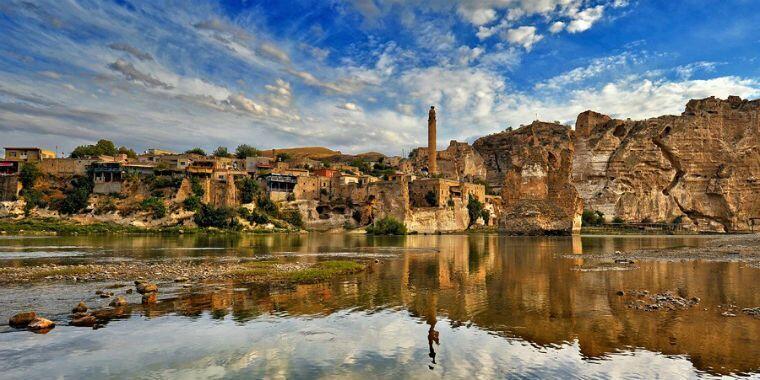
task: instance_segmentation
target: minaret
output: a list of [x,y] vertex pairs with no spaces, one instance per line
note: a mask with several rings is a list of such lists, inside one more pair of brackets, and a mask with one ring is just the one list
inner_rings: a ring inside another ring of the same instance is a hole
[[437,173],[437,159],[436,136],[436,112],[434,106],[431,106],[429,111],[428,124],[428,172],[431,176]]

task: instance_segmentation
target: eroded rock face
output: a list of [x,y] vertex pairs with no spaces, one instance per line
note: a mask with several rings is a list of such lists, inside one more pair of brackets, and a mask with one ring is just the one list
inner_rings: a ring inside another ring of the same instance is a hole
[[[482,157],[469,144],[452,140],[446,150],[437,152],[437,171],[443,178],[455,180],[468,180],[485,179],[486,175],[486,168]],[[410,157],[411,165],[415,173],[419,173],[428,167],[428,155],[427,148],[417,148],[411,152]]]
[[587,204],[586,208],[601,211],[609,218],[616,216],[630,222],[653,221],[671,222],[678,218],[696,230],[725,232],[750,230],[752,218],[760,217],[760,101],[747,101],[733,96],[725,100],[710,98],[689,101],[682,116],[664,116],[641,121],[615,120],[589,110],[580,114],[577,121],[572,181]]
[[472,146],[483,157],[487,170],[487,180],[493,189],[502,193],[503,205],[500,227],[507,232],[517,234],[570,233],[580,229],[580,218],[583,208],[582,203],[570,181],[570,176],[573,163],[574,141],[574,133],[569,127],[557,124],[537,121],[529,125],[480,138]]

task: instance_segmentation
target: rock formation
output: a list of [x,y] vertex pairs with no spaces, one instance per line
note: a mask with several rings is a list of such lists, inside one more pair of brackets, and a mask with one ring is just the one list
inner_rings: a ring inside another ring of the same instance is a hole
[[[486,167],[482,157],[469,144],[452,140],[446,150],[436,152],[437,158],[436,162],[438,174],[443,178],[455,180],[480,180],[486,178]],[[417,148],[411,152],[409,162],[411,166],[411,171],[418,174],[422,172],[422,169],[428,167],[428,148]]]
[[574,147],[574,133],[569,127],[557,124],[536,121],[529,125],[480,138],[472,146],[483,157],[487,170],[487,180],[491,188],[502,193],[503,205],[500,227],[507,232],[523,234],[550,233],[569,233],[580,229],[580,216],[583,209],[582,203],[570,181]]
[[572,181],[587,204],[586,208],[601,211],[609,218],[616,216],[630,222],[653,221],[671,222],[680,221],[698,231],[732,231],[749,230],[754,218],[760,218],[760,100],[749,101],[733,96],[725,100],[710,98],[689,101],[681,116],[663,116],[642,121],[616,120],[589,110],[579,115],[576,124],[575,152]]

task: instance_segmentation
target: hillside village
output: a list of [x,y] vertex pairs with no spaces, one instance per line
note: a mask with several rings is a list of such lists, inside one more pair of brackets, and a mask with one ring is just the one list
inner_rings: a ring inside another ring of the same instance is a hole
[[721,232],[754,230],[760,223],[760,156],[758,150],[760,102],[731,97],[726,100],[711,98],[690,101],[682,116],[666,116],[640,121],[618,120],[589,110],[579,115],[574,129],[564,125],[536,121],[528,125],[479,138],[472,145],[452,140],[445,150],[437,150],[435,109],[428,116],[428,146],[415,149],[406,157],[391,157],[378,153],[350,155],[324,148],[275,149],[260,151],[243,143],[232,153],[222,146],[208,155],[197,147],[182,153],[155,148],[139,154],[104,139],[93,145],[79,147],[68,157],[57,157],[56,153],[37,147],[5,147],[5,158],[0,161],[0,217],[64,217],[81,223],[108,222],[139,227],[212,227],[251,230],[331,230],[360,229],[391,218],[402,223],[408,231],[426,233],[463,231],[469,228],[495,228],[511,234],[564,234],[578,232],[590,215],[600,223],[678,226],[683,230]]

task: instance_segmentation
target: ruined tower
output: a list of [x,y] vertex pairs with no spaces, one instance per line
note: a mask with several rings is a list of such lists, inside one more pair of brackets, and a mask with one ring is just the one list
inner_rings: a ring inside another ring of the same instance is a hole
[[437,173],[437,165],[436,130],[436,112],[434,106],[431,106],[429,111],[428,124],[428,173],[432,175]]

